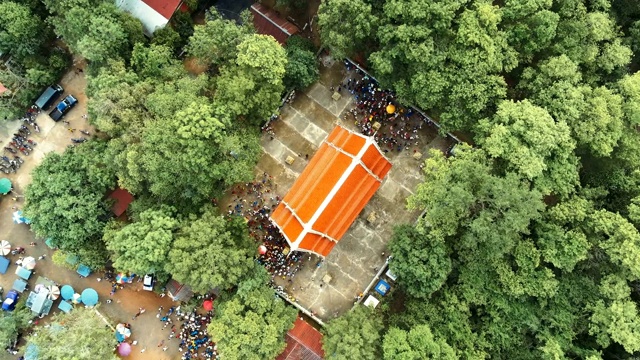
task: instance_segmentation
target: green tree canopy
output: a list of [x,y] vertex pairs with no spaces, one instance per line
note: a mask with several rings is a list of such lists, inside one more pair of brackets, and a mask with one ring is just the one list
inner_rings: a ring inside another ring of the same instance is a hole
[[0,52],[13,55],[20,59],[31,57],[37,54],[46,39],[43,37],[44,33],[43,24],[37,16],[33,14],[30,8],[25,5],[11,1],[0,2]]
[[260,273],[253,279],[240,283],[236,293],[218,305],[216,315],[211,321],[207,329],[212,339],[218,346],[218,351],[220,355],[229,360],[267,360],[272,359],[279,355],[285,348],[284,336],[288,330],[292,328],[297,313],[295,309],[285,304],[283,300],[276,296],[273,289],[266,285],[266,276],[263,269],[259,269]]
[[406,288],[406,292],[416,297],[428,297],[442,286],[451,270],[452,266],[447,247],[443,239],[432,235],[421,234],[415,227],[407,225],[397,226],[388,245],[389,250],[393,253],[393,258],[389,265],[394,274],[398,276],[398,282]]
[[237,47],[250,34],[247,27],[238,26],[234,21],[224,19],[214,10],[207,18],[204,25],[195,25],[193,34],[189,39],[189,43],[187,47],[188,54],[197,58],[200,63],[217,68],[227,63],[236,58],[237,54]]
[[14,311],[8,312],[3,311],[0,315],[0,345],[4,348],[11,347],[17,338],[19,333],[26,329],[30,326],[30,322],[34,317],[30,309],[25,306],[23,301],[18,303]]
[[428,325],[419,325],[408,331],[393,327],[386,332],[382,345],[385,360],[425,360],[429,359],[456,360],[458,358],[454,349],[449,346],[444,339],[435,337]]
[[572,192],[575,186],[579,183],[578,174],[578,159],[572,154],[575,146],[569,127],[563,122],[557,122],[543,109],[532,104],[527,100],[520,102],[505,101],[499,104],[496,114],[490,119],[482,119],[478,125],[479,142],[488,154],[503,161],[507,171],[513,171],[528,180],[533,181],[537,189],[546,194],[552,193],[565,196]]
[[287,61],[285,76],[283,80],[284,84],[288,89],[293,88],[297,90],[302,90],[318,80],[319,75],[318,62],[312,48],[304,44],[305,39],[299,36],[293,36],[288,39],[286,47]]
[[322,340],[322,344],[325,354],[340,359],[353,359],[372,360],[377,359],[380,354],[381,333],[383,326],[381,317],[376,315],[372,309],[363,305],[359,305],[349,312],[327,323],[323,331],[324,335]]
[[112,159],[105,154],[106,143],[99,141],[91,141],[83,145],[67,149],[62,155],[54,153],[48,154],[43,161],[33,172],[32,181],[25,191],[26,204],[24,210],[24,215],[32,220],[31,229],[40,237],[50,237],[54,239],[59,248],[77,254],[80,250],[95,249],[97,255],[105,251],[100,239],[106,223],[110,216],[110,207],[105,198],[106,192],[116,188],[116,179]]
[[72,359],[85,359],[98,358],[108,360],[117,360],[113,350],[116,343],[112,330],[106,325],[93,308],[78,307],[69,313],[59,313],[52,316],[51,326],[38,328],[35,333],[27,338],[27,346],[34,345],[38,348],[38,359],[47,360]]
[[175,217],[175,209],[165,206],[156,209],[151,208],[144,211],[131,223],[123,226],[117,221],[113,221],[105,231],[103,238],[108,250],[112,252],[113,266],[120,271],[126,271],[139,274],[152,273],[159,273],[163,271],[171,247],[174,239],[174,234],[180,224]]
[[329,0],[321,3],[318,12],[318,23],[321,30],[320,34],[323,43],[329,47],[336,58],[340,58],[351,55],[362,48],[365,43],[375,34],[375,29],[377,25],[377,19],[372,13],[372,6],[363,0]]
[[237,56],[234,65],[228,65],[222,69],[216,81],[216,92],[214,96],[215,113],[219,118],[234,122],[239,117],[246,119],[249,123],[255,125],[261,123],[270,117],[277,109],[280,104],[280,99],[284,89],[283,80],[286,70],[287,59],[285,51],[272,37],[264,35],[249,35],[237,47]]
[[253,257],[256,246],[250,238],[243,218],[237,217],[229,220],[218,214],[212,206],[206,206],[201,216],[197,218],[193,215],[178,233],[169,254],[166,270],[179,282],[189,285],[195,292],[204,293],[216,287],[220,289],[228,289],[238,284],[254,267]]

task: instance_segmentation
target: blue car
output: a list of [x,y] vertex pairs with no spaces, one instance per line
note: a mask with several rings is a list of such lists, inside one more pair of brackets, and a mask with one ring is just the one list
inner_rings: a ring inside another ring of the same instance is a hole
[[15,290],[12,290],[8,292],[6,297],[2,304],[2,310],[7,311],[12,311],[14,310],[19,297],[19,293]]

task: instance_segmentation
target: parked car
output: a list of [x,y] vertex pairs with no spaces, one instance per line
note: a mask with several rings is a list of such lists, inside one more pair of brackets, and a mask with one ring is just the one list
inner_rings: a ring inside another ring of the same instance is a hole
[[14,310],[19,297],[19,293],[15,290],[10,290],[2,304],[2,310],[7,311],[12,311]]
[[58,121],[72,108],[77,104],[77,99],[73,95],[69,95],[64,99],[51,111],[50,116],[54,121]]
[[45,110],[54,102],[56,101],[63,92],[63,89],[60,85],[56,84],[55,85],[49,86],[41,95],[35,102],[35,105],[39,108]]
[[143,290],[149,291],[153,291],[153,287],[155,282],[154,276],[150,274],[146,274],[143,279]]

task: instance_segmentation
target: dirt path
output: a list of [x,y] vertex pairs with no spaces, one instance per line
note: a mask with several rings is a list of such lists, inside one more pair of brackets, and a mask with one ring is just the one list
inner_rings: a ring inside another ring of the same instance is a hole
[[[36,275],[31,277],[29,283],[33,289],[38,275],[45,276],[60,284],[69,284],[79,293],[87,287],[92,287],[98,291],[100,298],[100,310],[114,326],[119,322],[130,322],[132,330],[131,340],[139,341],[127,359],[147,359],[160,360],[179,359],[178,340],[167,341],[169,330],[162,330],[162,323],[154,316],[161,305],[167,310],[173,304],[169,297],[160,298],[156,293],[143,291],[141,283],[136,282],[126,285],[124,290],[118,290],[112,298],[113,302],[109,304],[105,302],[109,297],[110,283],[96,280],[103,274],[93,274],[87,278],[81,278],[75,272],[57,266],[50,261],[53,251],[47,247],[42,239],[37,239],[27,224],[13,224],[12,213],[23,206],[23,200],[20,196],[14,201],[11,196],[5,196],[0,199],[0,219],[1,239],[9,240],[13,247],[20,246],[26,248],[26,256],[36,257],[46,254],[47,258],[38,262],[35,270]],[[31,170],[41,162],[46,153],[54,151],[60,153],[71,144],[70,138],[83,136],[77,130],[84,129],[93,132],[87,121],[82,117],[86,112],[87,98],[85,94],[86,82],[83,72],[78,72],[74,66],[62,79],[60,83],[65,90],[64,95],[73,94],[80,103],[66,115],[64,120],[69,121],[69,126],[62,122],[55,123],[45,114],[40,114],[36,120],[41,129],[41,133],[33,133],[30,137],[38,144],[31,155],[21,157],[26,161],[18,172],[7,176],[13,183],[16,194],[23,194],[24,190],[31,180]],[[16,266],[12,263],[6,274],[0,276],[0,286],[9,290],[17,276],[15,272]],[[1,142],[9,138],[21,124],[13,122],[0,127]],[[148,310],[135,320],[131,319],[141,306]],[[169,348],[165,353],[157,345],[163,338]],[[19,356],[11,356],[6,352],[0,352],[0,359],[15,359]],[[57,306],[60,300],[54,302],[51,314],[59,312]],[[39,244],[34,247],[28,246],[33,240]],[[9,256],[14,263],[18,256]],[[21,296],[28,297],[28,291]],[[144,354],[139,351],[146,347]],[[68,128],[77,129],[72,132]]]

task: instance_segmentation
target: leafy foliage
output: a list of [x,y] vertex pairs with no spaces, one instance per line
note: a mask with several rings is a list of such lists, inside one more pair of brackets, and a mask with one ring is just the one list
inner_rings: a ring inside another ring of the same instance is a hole
[[407,293],[416,297],[429,297],[433,292],[437,291],[445,281],[452,267],[447,248],[442,238],[421,234],[413,226],[401,225],[396,228],[388,246],[394,256],[389,266],[393,273],[399,277],[401,282],[406,288]]
[[285,349],[284,335],[291,328],[296,317],[296,310],[286,305],[283,300],[276,296],[271,288],[266,285],[266,274],[261,273],[254,279],[245,281],[239,284],[237,292],[227,300],[218,305],[216,315],[211,321],[207,329],[213,340],[218,346],[219,354],[226,359],[234,360],[238,359],[257,360],[273,359]]
[[363,306],[358,306],[344,315],[329,322],[324,329],[324,335],[322,341],[324,353],[340,359],[355,359],[372,360],[377,359],[380,352],[380,348],[381,332],[383,328],[382,319],[374,314],[371,308]]
[[76,254],[83,249],[100,249],[100,239],[106,223],[110,215],[110,206],[105,200],[106,191],[114,189],[116,181],[112,160],[104,154],[106,143],[98,141],[92,141],[81,146],[68,149],[62,155],[50,153],[38,167],[34,170],[31,183],[25,191],[26,205],[24,209],[25,216],[32,219],[31,228],[39,237],[53,237],[59,248]]
[[249,237],[248,232],[243,219],[236,217],[231,220],[226,219],[215,211],[211,206],[206,206],[201,217],[188,219],[188,223],[178,233],[168,257],[166,271],[172,274],[174,279],[189,286],[196,292],[204,293],[214,288],[227,289],[236,285],[245,277],[254,266],[253,255],[255,251],[255,246]]
[[48,360],[65,359],[85,359],[97,357],[107,360],[117,359],[113,352],[115,344],[113,333],[104,323],[93,308],[84,308],[80,307],[67,314],[63,313],[55,314],[51,320],[51,326],[39,328],[37,332],[27,338],[27,345],[32,344],[38,348],[38,359]]
[[285,76],[283,80],[285,87],[300,90],[304,89],[313,83],[318,80],[319,74],[318,63],[312,50],[307,45],[303,43],[304,39],[298,36],[295,36],[288,39],[286,48],[287,58],[287,62]]
[[150,208],[141,213],[136,221],[123,226],[113,221],[104,233],[104,240],[108,249],[114,253],[113,260],[113,267],[121,271],[126,271],[139,274],[162,272],[174,239],[174,234],[180,223],[174,216],[176,210],[169,207],[163,207],[156,209]]
[[23,301],[19,302],[14,311],[8,312],[3,311],[0,315],[0,345],[4,348],[11,347],[17,338],[19,333],[29,327],[31,321],[34,317],[30,309],[25,306]]

